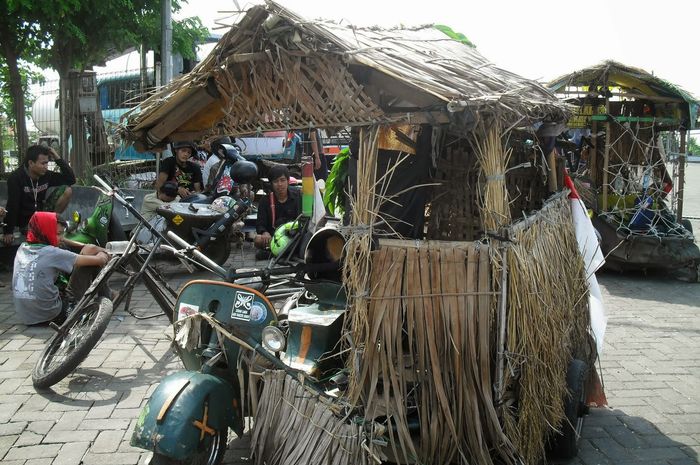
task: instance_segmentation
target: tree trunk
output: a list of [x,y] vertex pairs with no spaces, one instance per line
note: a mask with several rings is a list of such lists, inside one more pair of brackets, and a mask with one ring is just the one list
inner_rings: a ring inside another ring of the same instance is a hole
[[11,42],[8,40],[3,40],[3,55],[7,65],[9,74],[9,85],[14,115],[16,129],[15,134],[17,142],[18,151],[18,155],[20,162],[25,153],[28,146],[28,137],[26,123],[26,118],[24,94],[21,77],[18,66],[18,59],[14,52]]

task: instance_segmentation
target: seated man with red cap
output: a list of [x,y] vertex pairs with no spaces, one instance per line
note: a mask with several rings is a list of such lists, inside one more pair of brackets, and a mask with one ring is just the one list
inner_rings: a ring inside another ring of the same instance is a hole
[[[63,232],[65,225],[54,212],[35,212],[29,220],[26,241],[19,246],[15,257],[12,284],[15,311],[22,324],[31,325],[52,322],[59,324],[65,320],[69,299],[62,299],[56,282],[59,273],[72,274],[68,287],[68,294],[76,297],[83,296],[99,269],[108,262],[109,256],[103,248],[90,244],[82,246],[79,254],[59,247],[60,236]],[[107,288],[99,290],[101,295],[109,295],[111,291]]]

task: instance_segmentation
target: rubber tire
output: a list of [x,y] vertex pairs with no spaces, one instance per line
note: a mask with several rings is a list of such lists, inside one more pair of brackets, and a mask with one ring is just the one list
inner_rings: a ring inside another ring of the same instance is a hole
[[[177,460],[161,454],[155,453],[148,465],[219,465],[223,460],[227,448],[228,428],[217,433],[217,437],[218,441],[212,441],[208,449],[187,460]],[[218,447],[218,449],[212,453],[212,447]]]
[[229,258],[231,251],[231,245],[228,236],[218,237],[216,240],[209,243],[203,248],[202,253],[212,260],[219,266],[223,266]]
[[562,434],[556,434],[553,438],[551,454],[554,458],[562,460],[569,460],[575,457],[578,453],[578,444],[579,438],[577,428],[578,419],[583,416],[585,412],[585,405],[586,395],[585,384],[587,379],[588,371],[587,365],[584,361],[577,359],[573,359],[568,368],[566,380],[570,395],[566,398],[564,407],[566,416],[561,427]]
[[129,240],[119,220],[116,216],[115,212],[113,211],[110,219],[108,237],[108,241],[124,241]]
[[60,330],[48,341],[37,362],[32,373],[32,380],[35,388],[47,388],[59,382],[74,371],[87,357],[90,352],[98,342],[108,325],[113,310],[112,301],[104,297],[98,297],[80,308],[75,308],[61,328],[68,327],[82,316],[90,311],[94,311],[96,306],[97,315],[95,321],[73,351],[67,356],[63,362],[48,372],[43,367],[47,358],[53,356],[54,349],[61,344],[68,333]]

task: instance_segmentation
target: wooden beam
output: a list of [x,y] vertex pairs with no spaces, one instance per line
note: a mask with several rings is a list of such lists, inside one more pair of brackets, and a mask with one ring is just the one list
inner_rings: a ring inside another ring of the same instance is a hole
[[556,150],[557,149],[553,148],[548,155],[549,174],[548,175],[548,188],[550,193],[557,192],[557,178],[556,155]]
[[224,66],[228,67],[229,65],[238,63],[255,61],[264,59],[268,57],[268,51],[262,51],[264,52],[244,53],[240,53],[231,55],[224,60]]
[[169,110],[163,119],[158,123],[147,131],[145,138],[148,146],[155,146],[160,143],[179,127],[182,126],[189,117],[196,114],[217,99],[209,93],[206,88],[200,87],[187,94],[187,98],[181,100],[179,105]]
[[450,114],[446,111],[425,111],[403,112],[393,113],[389,111],[385,112],[385,116],[390,119],[397,118],[402,118],[406,123],[415,124],[447,124],[451,122]]
[[[591,139],[592,146],[590,150],[589,165],[589,170],[591,179],[593,186],[597,186],[597,141],[598,123],[595,121],[593,121],[591,127],[592,136]],[[597,209],[598,205],[595,205],[594,208]]]
[[602,187],[602,207],[601,212],[607,212],[608,182],[609,155],[611,140],[611,123],[606,121],[606,140],[604,150],[603,174]]
[[[404,83],[400,80],[392,77],[380,72],[372,70],[368,75],[366,82],[362,83],[365,86],[373,89],[367,92],[371,95],[377,95],[381,91],[391,96],[399,98],[419,108],[423,108],[441,104],[446,105],[446,102],[437,98],[436,97],[417,88]],[[383,102],[376,102],[380,107]]]
[[680,131],[680,143],[678,160],[679,160],[678,182],[677,197],[677,221],[680,223],[683,217],[683,209],[685,173],[685,167],[687,154],[686,153],[686,130],[684,129]]

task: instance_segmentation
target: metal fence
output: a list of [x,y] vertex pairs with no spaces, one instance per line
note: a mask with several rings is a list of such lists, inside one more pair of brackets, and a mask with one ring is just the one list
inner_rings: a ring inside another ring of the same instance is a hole
[[[151,94],[155,88],[154,74],[152,69],[142,73],[137,69],[123,72],[97,74],[91,71],[71,73],[63,86],[66,104],[65,108],[60,108],[59,80],[48,81],[33,90],[34,101],[30,113],[29,136],[31,145],[37,143],[52,146],[72,165],[81,184],[91,184],[92,172],[99,172],[126,186],[137,187],[154,182],[155,155],[151,153],[140,153],[120,140],[116,130],[121,117]],[[16,152],[15,127],[10,126],[6,115],[0,115],[0,152],[4,156],[0,172],[9,172],[17,166],[23,155]]]

